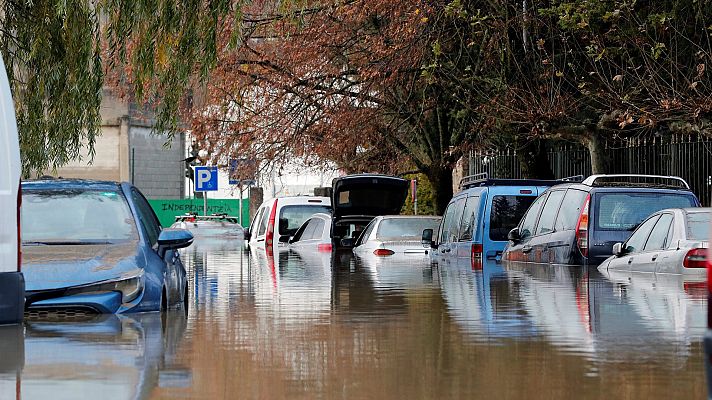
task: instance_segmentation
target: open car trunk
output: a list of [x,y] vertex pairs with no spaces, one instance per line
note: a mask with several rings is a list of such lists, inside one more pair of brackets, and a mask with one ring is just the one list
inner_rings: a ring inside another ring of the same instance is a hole
[[[385,175],[365,174],[340,177],[333,180],[332,187],[332,206],[333,210],[332,219],[332,239],[336,245],[342,245],[342,239],[353,239],[350,244],[352,245],[369,222],[375,217],[381,215],[399,215],[406,198],[409,186],[409,181],[404,179]],[[348,247],[348,243],[343,243]]]

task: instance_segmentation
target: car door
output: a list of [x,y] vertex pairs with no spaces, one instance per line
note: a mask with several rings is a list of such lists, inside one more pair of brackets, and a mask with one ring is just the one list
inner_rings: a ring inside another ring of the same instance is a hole
[[450,226],[454,218],[457,200],[452,200],[446,209],[438,231],[437,244],[437,248],[435,252],[437,262],[442,263],[449,259],[445,256],[451,251],[451,245],[449,240]]
[[645,245],[642,253],[635,259],[631,265],[631,270],[647,272],[656,272],[657,265],[662,261],[661,256],[664,253],[668,243],[668,237],[674,217],[670,212],[661,214],[652,231]]
[[479,223],[480,207],[481,204],[479,195],[474,195],[466,198],[463,212],[457,236],[458,240],[456,246],[456,253],[458,260],[465,260],[469,261],[472,255],[472,249],[473,243],[477,243],[480,238],[476,238],[476,230]]
[[526,262],[530,261],[530,256],[533,249],[530,243],[533,237],[538,219],[544,203],[549,194],[544,194],[535,200],[527,211],[518,227],[520,235],[520,239],[515,243],[510,242],[510,246],[507,252],[507,259],[511,261],[522,261]]
[[642,253],[646,243],[654,227],[660,216],[659,215],[655,215],[643,222],[624,245],[623,254],[610,260],[608,265],[608,269],[626,270],[630,270],[631,266]]
[[549,193],[536,226],[534,235],[531,240],[529,245],[531,246],[532,250],[528,261],[540,263],[546,263],[550,262],[549,253],[549,244],[551,236],[554,231],[555,221],[558,214],[565,194],[565,190],[554,190]]
[[556,218],[553,232],[549,235],[548,242],[548,259],[549,263],[560,264],[570,264],[576,261],[572,258],[573,251],[576,247],[576,228],[587,194],[586,192],[574,189],[568,189],[565,194]]
[[161,267],[165,286],[168,298],[166,299],[168,305],[180,301],[183,297],[183,292],[185,285],[185,270],[177,250],[168,250],[164,255],[163,260],[159,258],[157,241],[162,229],[161,225],[151,207],[145,198],[136,188],[132,188],[131,193],[132,199],[137,209],[139,216],[140,224],[145,234],[151,248],[147,258],[150,262],[154,262]]
[[464,196],[457,199],[453,204],[453,209],[452,218],[447,228],[447,231],[444,237],[445,241],[439,250],[444,259],[448,262],[453,262],[457,257],[458,243],[459,239],[460,225],[464,211],[466,200]]

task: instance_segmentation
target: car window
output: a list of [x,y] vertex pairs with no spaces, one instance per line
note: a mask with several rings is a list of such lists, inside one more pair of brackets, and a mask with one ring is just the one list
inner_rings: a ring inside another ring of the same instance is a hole
[[686,222],[687,239],[692,240],[707,240],[710,236],[710,212],[696,212],[692,213],[687,213]]
[[673,215],[665,213],[661,215],[651,233],[644,247],[644,251],[660,250],[666,248],[668,234],[670,230],[673,219]]
[[262,236],[266,234],[267,227],[270,211],[271,210],[270,206],[266,206],[263,210],[260,222],[259,223],[259,227],[258,236]]
[[535,229],[535,225],[540,211],[541,211],[542,205],[548,195],[543,195],[536,199],[527,212],[522,221],[519,229],[521,238],[526,238],[532,236]]
[[456,201],[452,222],[449,225],[448,242],[455,242],[459,240],[460,223],[464,211],[466,198],[461,198]]
[[373,219],[359,237],[357,242],[354,246],[358,246],[362,244],[367,241],[376,224],[377,219]]
[[318,220],[319,219],[315,218],[310,220],[302,234],[301,240],[310,240],[314,238]]
[[596,214],[596,227],[603,230],[618,231],[632,231],[644,220],[650,215],[667,208],[684,208],[696,206],[692,197],[686,194],[663,194],[650,192],[648,193],[603,193],[598,196],[598,205]]
[[402,218],[386,218],[381,221],[376,232],[376,238],[383,240],[421,240],[423,230],[428,229],[436,230],[439,223],[439,218],[411,218],[406,217]]
[[554,228],[555,219],[561,206],[565,193],[563,190],[558,190],[551,192],[543,208],[539,222],[536,231],[536,235],[552,232]]
[[490,219],[489,235],[491,240],[496,241],[507,241],[508,233],[519,224],[527,210],[535,200],[537,196],[494,196],[492,200]]
[[632,253],[643,251],[642,250],[655,224],[659,218],[659,216],[654,216],[656,217],[651,218],[646,221],[637,229],[626,243],[626,248],[627,252]]
[[286,205],[281,208],[279,214],[279,226],[278,231],[280,235],[294,235],[299,227],[308,219],[317,213],[331,213],[331,208],[327,206],[307,204],[303,204],[301,205]]
[[569,189],[565,195],[555,223],[555,231],[560,231],[575,230],[578,222],[585,199],[588,193],[583,191],[573,189]]
[[471,196],[466,200],[459,236],[459,241],[471,241],[474,235],[475,229],[479,220],[480,196]]
[[320,239],[322,238],[325,225],[324,220],[317,218],[314,223],[314,228],[312,234],[312,239]]
[[132,195],[135,206],[136,204],[140,219],[140,223],[144,230],[144,232],[147,236],[147,240],[152,247],[156,245],[161,229],[160,224],[151,207],[142,195],[136,189],[132,189]]
[[64,189],[30,190],[25,189],[22,197],[21,222],[22,238],[23,242],[40,242],[50,244],[54,242],[118,242],[138,239],[138,233],[134,219],[125,197],[119,191],[75,190]]
[[301,240],[304,232],[310,221],[311,220],[307,220],[297,231],[294,235],[291,240],[292,243],[297,242]]
[[447,238],[449,231],[449,226],[452,221],[453,220],[456,206],[456,202],[451,202],[448,206],[445,212],[441,225],[438,243],[447,243]]

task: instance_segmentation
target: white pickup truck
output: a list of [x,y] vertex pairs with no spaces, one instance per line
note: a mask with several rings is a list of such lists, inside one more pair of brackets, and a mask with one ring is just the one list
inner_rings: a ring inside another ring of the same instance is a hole
[[14,107],[7,75],[4,63],[0,56],[0,325],[21,322],[24,314],[24,290],[25,286],[21,268],[20,235],[20,207],[21,203],[20,184],[21,166],[18,135]]

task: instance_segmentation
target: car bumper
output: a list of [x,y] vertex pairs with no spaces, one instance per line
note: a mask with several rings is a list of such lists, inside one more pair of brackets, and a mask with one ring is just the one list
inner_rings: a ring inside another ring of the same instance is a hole
[[110,292],[78,294],[53,298],[34,302],[28,307],[28,311],[51,311],[74,310],[81,310],[85,312],[101,314],[106,313],[115,313],[123,311],[122,304],[122,293],[115,291]]
[[13,324],[21,322],[23,317],[25,290],[25,283],[24,278],[21,272],[6,272],[0,274],[0,325],[7,324]]
[[707,377],[708,399],[712,399],[712,330],[708,329],[705,334],[704,339],[704,346],[705,356],[704,356],[706,379]]

